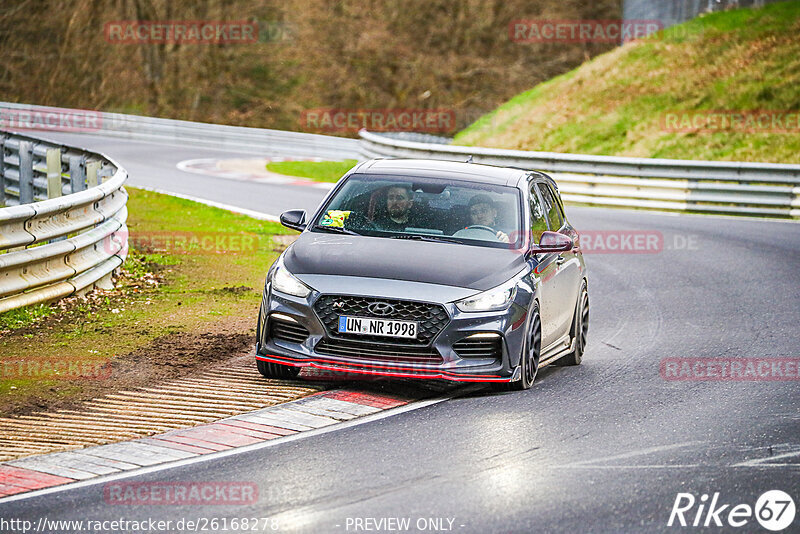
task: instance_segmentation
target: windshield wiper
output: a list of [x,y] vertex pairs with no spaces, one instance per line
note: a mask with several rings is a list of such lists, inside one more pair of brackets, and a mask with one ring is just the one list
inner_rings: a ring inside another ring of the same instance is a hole
[[397,235],[388,236],[393,239],[399,239],[416,240],[425,241],[448,242],[457,242],[455,239],[441,236],[431,235],[409,234],[395,234]]
[[349,235],[356,235],[358,236],[363,235],[354,231],[341,227],[315,225],[312,229],[317,229],[325,231],[332,233],[344,234]]

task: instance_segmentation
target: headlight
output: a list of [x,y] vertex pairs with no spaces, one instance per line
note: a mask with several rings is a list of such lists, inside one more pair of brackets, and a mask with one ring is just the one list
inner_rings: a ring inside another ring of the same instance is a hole
[[311,288],[306,285],[290,273],[283,263],[280,257],[272,273],[271,280],[272,288],[280,292],[303,298],[307,297],[312,292]]
[[463,312],[472,312],[493,311],[502,310],[508,308],[516,295],[517,285],[517,277],[499,286],[459,301],[455,303],[458,309]]

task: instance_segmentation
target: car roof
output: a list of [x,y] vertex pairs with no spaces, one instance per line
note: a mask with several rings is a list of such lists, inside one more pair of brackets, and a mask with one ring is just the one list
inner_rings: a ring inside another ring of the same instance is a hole
[[473,163],[439,160],[415,159],[374,159],[359,165],[352,173],[357,174],[363,174],[376,175],[444,178],[511,186],[516,186],[521,178],[532,172],[517,168],[503,167]]

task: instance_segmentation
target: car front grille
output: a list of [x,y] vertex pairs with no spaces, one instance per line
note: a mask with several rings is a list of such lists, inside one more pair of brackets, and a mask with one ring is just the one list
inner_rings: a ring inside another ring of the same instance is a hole
[[371,342],[364,343],[355,341],[334,339],[329,341],[323,339],[314,347],[317,353],[339,357],[362,359],[377,361],[431,364],[440,364],[444,362],[438,351],[434,348],[414,346],[406,346],[391,344],[382,344]]
[[[327,333],[331,338],[367,341],[372,341],[394,347],[407,346],[418,346],[429,345],[438,334],[445,328],[449,321],[449,316],[444,307],[438,304],[412,301],[355,296],[331,295],[321,295],[314,304],[314,310],[326,329]],[[339,333],[337,329],[340,315],[397,320],[418,321],[419,326],[417,339],[391,338],[391,342],[388,337]],[[368,308],[373,303],[382,303],[391,305],[395,311],[386,315],[377,315],[370,312]]]
[[482,358],[499,359],[502,355],[502,340],[500,336],[485,337],[469,336],[460,340],[453,344],[453,349],[461,358]]
[[309,337],[309,332],[305,327],[300,324],[271,316],[269,319],[269,332],[270,336],[273,340],[294,343],[302,343]]

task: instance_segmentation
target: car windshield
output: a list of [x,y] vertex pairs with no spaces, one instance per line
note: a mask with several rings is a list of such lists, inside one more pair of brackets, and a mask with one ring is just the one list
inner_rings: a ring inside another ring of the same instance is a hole
[[391,238],[454,242],[477,246],[519,248],[522,234],[520,211],[521,202],[519,192],[516,188],[457,180],[427,178],[379,177],[357,174],[350,177],[327,203],[312,226],[312,231],[342,233]]

